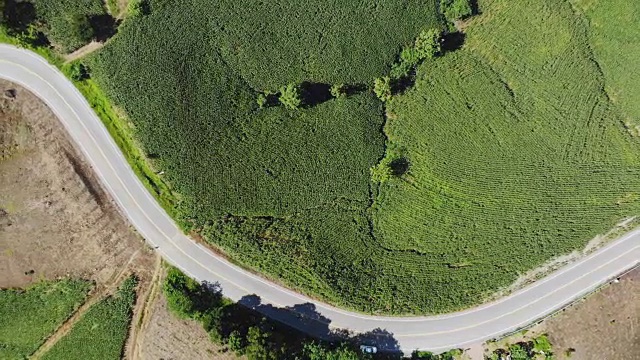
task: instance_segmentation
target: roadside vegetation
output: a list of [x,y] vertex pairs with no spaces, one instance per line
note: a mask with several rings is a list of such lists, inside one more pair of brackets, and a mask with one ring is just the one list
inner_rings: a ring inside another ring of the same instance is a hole
[[93,359],[99,360],[114,359],[121,359],[130,324],[133,306],[135,302],[137,281],[135,277],[131,277],[122,282],[116,293],[108,297],[91,307],[74,326],[68,334],[57,342],[42,358],[53,360],[58,359],[78,360]]
[[505,360],[509,359],[514,360],[551,360],[555,359],[552,346],[546,334],[543,334],[528,341],[522,341],[511,344],[503,348],[498,348],[485,357],[486,360]]
[[[627,32],[615,27],[592,27],[585,17],[605,22],[616,15],[606,7],[591,7],[578,0],[523,1],[485,0],[478,2],[443,0],[429,3],[390,1],[369,8],[360,4],[280,1],[272,3],[177,1],[133,1],[117,33],[98,51],[81,62],[63,68],[96,109],[140,178],[186,231],[194,232],[241,264],[313,296],[365,312],[401,314],[446,312],[472,306],[533,268],[558,255],[583,247],[589,240],[639,211],[640,148],[634,138],[634,82],[625,80],[623,74],[638,74],[631,60],[620,66],[613,50],[628,42]],[[36,45],[48,37],[48,27],[26,27],[24,31],[7,34]],[[622,55],[632,59],[635,47],[628,46]],[[638,30],[630,19],[625,26]]]
[[0,290],[0,359],[23,359],[34,353],[53,331],[59,327],[83,302],[92,286],[90,282],[80,280],[64,279],[56,281],[45,281],[37,283],[23,290],[19,289],[8,289]]
[[[224,351],[232,351],[238,355],[244,355],[249,360],[274,360],[285,359],[308,360],[343,360],[376,359],[399,360],[403,359],[422,360],[451,360],[458,359],[462,352],[455,349],[439,355],[423,351],[415,351],[408,359],[397,352],[380,351],[374,355],[363,353],[359,347],[366,335],[352,335],[334,329],[336,340],[332,342],[320,341],[282,323],[266,318],[255,309],[259,307],[259,298],[252,300],[255,304],[243,303],[245,304],[234,303],[222,297],[219,287],[214,284],[198,283],[175,268],[169,265],[163,288],[170,310],[179,318],[197,320],[209,334],[212,341],[225,346]],[[289,309],[278,309],[267,305],[263,305],[271,310],[277,312],[282,316]],[[312,313],[306,311],[304,316],[313,317]]]

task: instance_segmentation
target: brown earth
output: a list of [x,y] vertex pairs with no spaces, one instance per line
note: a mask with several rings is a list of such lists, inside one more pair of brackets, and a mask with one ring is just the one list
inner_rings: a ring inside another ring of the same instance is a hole
[[570,348],[575,350],[570,357],[571,359],[588,360],[640,360],[640,267],[620,278],[620,283],[610,285],[548,320],[544,324],[544,331],[547,332],[559,359],[565,359],[569,358],[566,353]]
[[91,170],[69,140],[63,127],[42,101],[24,89],[4,80],[0,81],[0,288],[27,286],[42,279],[53,279],[66,276],[93,280],[96,285],[85,304],[47,340],[39,353],[43,353],[68,331],[90,305],[113,292],[121,280],[133,272],[139,277],[138,299],[134,311],[129,340],[125,350],[125,358],[148,359],[232,359],[229,355],[218,353],[199,324],[176,319],[166,311],[166,303],[161,293],[162,268],[159,259],[128,224],[102,188]]

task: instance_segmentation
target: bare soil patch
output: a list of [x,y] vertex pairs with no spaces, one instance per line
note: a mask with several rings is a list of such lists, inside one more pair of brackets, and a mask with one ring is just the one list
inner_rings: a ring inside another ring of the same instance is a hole
[[0,96],[0,147],[2,151],[0,162],[0,268],[0,287],[22,287],[40,279],[71,276],[94,280],[98,287],[111,285],[126,266],[140,277],[142,284],[153,269],[153,254],[122,217],[95,177],[92,171],[67,138],[66,132],[50,110],[33,94],[6,81],[0,81],[0,94],[12,94],[16,96]]

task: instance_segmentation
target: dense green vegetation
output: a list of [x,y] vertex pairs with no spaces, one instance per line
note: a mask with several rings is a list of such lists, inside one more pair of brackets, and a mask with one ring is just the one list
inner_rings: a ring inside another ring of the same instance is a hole
[[0,359],[23,359],[35,352],[51,333],[61,325],[84,300],[92,285],[89,281],[65,279],[63,280],[38,283],[24,290],[12,289],[0,290]]
[[128,332],[132,309],[135,302],[137,281],[133,276],[123,282],[115,294],[104,299],[90,308],[74,326],[68,334],[57,342],[43,357],[43,359],[87,360],[92,359],[100,360],[113,359],[120,359]]
[[[626,217],[638,214],[638,147],[634,120],[638,115],[636,86],[634,61],[634,36],[633,5],[623,4],[616,9],[579,0],[480,1],[481,16],[465,20],[464,47],[454,52],[440,21],[466,18],[474,10],[468,1],[388,2],[372,8],[347,2],[331,7],[315,2],[220,2],[153,0],[133,2],[119,33],[87,63],[92,78],[85,80],[78,66],[65,69],[98,109],[143,181],[187,230],[195,230],[234,259],[312,295],[368,312],[417,313],[450,311],[474,304],[499,287],[508,285],[520,274],[561,253],[574,250]],[[121,120],[101,89],[131,117],[131,126]],[[128,134],[135,133],[146,151],[140,154]],[[623,26],[610,25],[620,16]],[[624,48],[618,60],[615,49]]]
[[67,52],[72,51],[88,43],[96,34],[97,26],[97,22],[100,17],[106,17],[106,12],[103,1],[99,0],[34,0],[35,10],[38,18],[43,24],[44,32],[49,40],[63,51]]
[[640,207],[636,200],[640,186],[640,147],[623,129],[603,90],[605,80],[592,59],[584,20],[565,1],[531,1],[509,2],[488,0],[481,3],[484,15],[472,20],[467,29],[465,48],[421,64],[414,88],[405,94],[397,96],[386,106],[389,117],[385,127],[390,149],[399,149],[410,164],[407,174],[381,183],[372,211],[375,235],[382,247],[392,253],[385,262],[396,264],[398,294],[411,293],[411,289],[421,289],[408,296],[430,309],[448,310],[474,303],[492,289],[508,285],[520,274],[554,256],[583,246],[597,234],[605,232],[626,217],[638,214]]

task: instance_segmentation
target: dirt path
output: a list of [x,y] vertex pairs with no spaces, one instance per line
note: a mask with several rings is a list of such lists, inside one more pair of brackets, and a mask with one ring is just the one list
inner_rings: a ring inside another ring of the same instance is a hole
[[156,254],[156,260],[152,277],[151,282],[143,296],[140,296],[134,311],[135,316],[132,320],[124,357],[126,359],[143,359],[141,352],[142,342],[148,326],[151,315],[152,308],[161,289],[162,279],[162,260],[160,256]]
[[84,57],[93,52],[103,47],[104,43],[93,41],[88,44],[71,53],[64,56],[65,63],[68,63],[77,59]]

